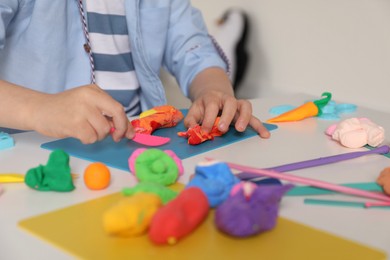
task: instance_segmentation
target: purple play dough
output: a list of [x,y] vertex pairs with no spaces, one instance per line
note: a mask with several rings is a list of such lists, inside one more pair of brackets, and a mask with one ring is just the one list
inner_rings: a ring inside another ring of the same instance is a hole
[[279,203],[282,197],[294,185],[264,185],[256,188],[253,192],[250,198],[246,198],[243,191],[241,190],[234,195],[230,197],[216,209],[215,222],[218,229],[223,232],[232,236],[239,237],[245,237],[254,235],[272,229],[276,224],[279,208]]

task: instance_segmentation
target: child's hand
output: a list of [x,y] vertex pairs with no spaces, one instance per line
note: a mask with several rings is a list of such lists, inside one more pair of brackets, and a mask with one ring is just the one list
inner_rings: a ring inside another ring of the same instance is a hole
[[59,138],[72,137],[79,139],[83,143],[88,144],[104,139],[110,132],[110,128],[115,128],[112,137],[114,141],[118,142],[122,137],[133,138],[134,132],[121,104],[117,102],[110,96],[96,85],[86,85],[56,94],[44,94],[38,98],[37,102],[33,107],[31,123],[33,129],[45,135]]
[[221,112],[220,120],[217,128],[222,132],[227,132],[230,124],[234,122],[235,128],[238,132],[244,132],[246,128],[249,124],[255,131],[257,131],[262,138],[270,138],[270,133],[264,126],[261,121],[252,115],[252,108],[251,103],[247,100],[238,100],[233,96],[217,91],[207,91],[196,99],[193,103],[184,121],[185,127],[191,127],[197,124],[202,124],[202,129],[206,132],[210,132],[215,121],[220,112]]

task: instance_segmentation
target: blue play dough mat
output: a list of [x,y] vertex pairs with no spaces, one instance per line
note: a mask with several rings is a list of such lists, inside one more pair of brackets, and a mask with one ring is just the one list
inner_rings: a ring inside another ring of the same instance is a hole
[[[124,139],[117,143],[114,142],[111,137],[107,138],[99,142],[92,144],[82,144],[78,139],[72,138],[67,138],[45,143],[41,145],[42,148],[52,150],[61,149],[73,156],[93,162],[98,161],[104,163],[109,166],[127,171],[129,170],[128,163],[129,156],[138,148],[152,148],[134,142],[130,140]],[[238,132],[231,126],[228,132],[224,135],[220,137],[215,137],[214,140],[204,142],[198,145],[189,145],[186,138],[177,136],[177,132],[186,131],[182,120],[177,126],[169,128],[158,129],[152,134],[154,135],[172,138],[170,142],[166,144],[155,148],[174,151],[180,159],[184,159],[246,139],[258,135],[253,129],[249,127],[242,133]],[[276,125],[265,123],[266,128],[270,131],[276,129]],[[182,110],[184,116],[188,110]]]

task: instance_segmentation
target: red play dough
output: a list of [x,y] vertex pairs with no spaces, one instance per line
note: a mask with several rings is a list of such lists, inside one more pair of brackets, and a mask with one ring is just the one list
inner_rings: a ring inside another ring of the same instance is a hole
[[198,187],[191,187],[182,191],[178,196],[163,207],[159,209],[153,218],[151,224],[149,231],[149,237],[151,241],[157,244],[175,244],[182,238],[189,234],[197,228],[207,216],[209,210],[209,206],[207,198],[203,192]]

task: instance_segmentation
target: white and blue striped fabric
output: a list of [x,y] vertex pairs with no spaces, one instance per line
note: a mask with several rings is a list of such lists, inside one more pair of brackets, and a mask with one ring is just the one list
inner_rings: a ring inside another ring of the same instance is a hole
[[131,48],[128,36],[128,32],[124,4],[124,0],[86,0],[86,7],[89,36],[94,64],[96,83],[98,85],[124,106],[126,113],[131,116],[141,113],[139,94],[140,87],[136,75],[131,52]]

